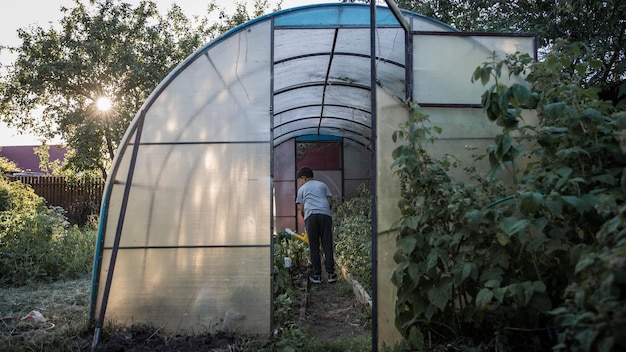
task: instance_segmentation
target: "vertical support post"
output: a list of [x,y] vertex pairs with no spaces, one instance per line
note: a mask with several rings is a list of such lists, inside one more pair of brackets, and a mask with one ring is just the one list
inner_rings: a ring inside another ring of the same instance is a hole
[[372,234],[371,238],[372,254],[372,347],[373,352],[377,351],[378,344],[377,291],[377,272],[378,268],[377,261],[377,200],[377,170],[376,153],[377,135],[376,131],[377,121],[377,107],[376,88],[377,82],[376,63],[377,59],[376,48],[376,1],[370,1],[370,75],[370,100],[371,126],[372,136],[371,134],[372,158],[371,165],[373,172],[371,188],[372,206]]

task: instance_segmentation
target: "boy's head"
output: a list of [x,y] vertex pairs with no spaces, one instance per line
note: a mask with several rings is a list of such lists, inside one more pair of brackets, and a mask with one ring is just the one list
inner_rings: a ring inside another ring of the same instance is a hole
[[313,172],[311,168],[306,166],[299,169],[296,176],[296,179],[298,179],[304,176],[305,177],[308,179],[313,178]]

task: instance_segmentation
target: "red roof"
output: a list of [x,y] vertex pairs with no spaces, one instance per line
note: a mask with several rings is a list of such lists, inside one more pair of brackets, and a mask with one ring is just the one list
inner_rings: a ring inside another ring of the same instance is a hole
[[[15,163],[21,170],[25,172],[42,173],[41,169],[39,168],[40,160],[38,155],[34,153],[34,149],[40,146],[5,146],[0,148],[0,156],[4,157],[9,160]],[[65,159],[65,154],[67,149],[60,146],[50,145],[49,148],[50,161],[60,160],[62,163]]]

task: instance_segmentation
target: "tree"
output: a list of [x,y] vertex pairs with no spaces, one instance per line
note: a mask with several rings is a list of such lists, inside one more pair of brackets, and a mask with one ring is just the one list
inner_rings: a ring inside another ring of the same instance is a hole
[[6,158],[7,157],[0,156],[0,177],[1,177],[5,174],[10,173],[17,172],[21,171],[17,165],[13,162]]
[[[76,0],[74,8],[62,8],[63,17],[60,21],[60,28],[31,27],[17,31],[23,44],[14,50],[19,55],[1,82],[0,115],[5,122],[23,131],[31,130],[44,139],[60,136],[71,150],[66,158],[65,171],[82,173],[96,173],[105,177],[120,141],[130,122],[150,93],[173,68],[199,47],[224,31],[249,19],[244,5],[238,4],[237,14],[231,17],[221,11],[220,21],[211,25],[205,17],[188,19],[177,5],[173,5],[164,17],[160,14],[155,3],[150,0],[143,1],[134,8],[129,4],[113,0],[90,0],[86,3]],[[262,14],[268,6],[266,1],[256,1],[254,15]],[[207,14],[219,9],[214,0],[207,5]],[[105,110],[97,103],[109,101],[110,109]]]

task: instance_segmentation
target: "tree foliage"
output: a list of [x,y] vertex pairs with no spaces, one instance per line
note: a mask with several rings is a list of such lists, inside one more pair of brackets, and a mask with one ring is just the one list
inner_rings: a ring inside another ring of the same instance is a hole
[[[63,17],[58,26],[49,28],[31,27],[17,31],[23,44],[14,50],[18,56],[1,83],[0,114],[5,122],[23,131],[32,131],[46,140],[56,136],[64,140],[71,151],[67,156],[66,169],[83,173],[96,171],[99,175],[105,176],[123,135],[130,122],[150,93],[173,68],[199,47],[226,30],[249,19],[244,5],[239,3],[235,15],[229,17],[223,10],[219,20],[211,25],[206,17],[187,18],[179,6],[173,5],[164,16],[159,13],[155,2],[147,0],[134,7],[129,4],[113,0],[75,0],[74,8],[62,8]],[[101,97],[109,98],[113,106],[107,111],[98,110],[97,102]],[[255,16],[267,9],[267,1],[255,1]],[[220,10],[213,0],[207,7],[207,14]]]
[[17,165],[13,162],[7,159],[6,157],[0,156],[0,176],[10,173],[17,172],[21,171]]

